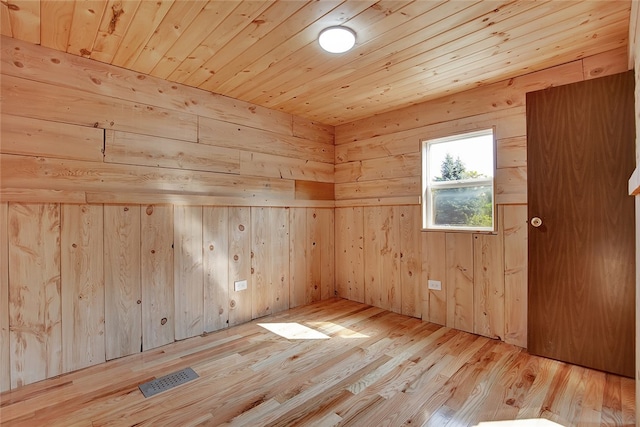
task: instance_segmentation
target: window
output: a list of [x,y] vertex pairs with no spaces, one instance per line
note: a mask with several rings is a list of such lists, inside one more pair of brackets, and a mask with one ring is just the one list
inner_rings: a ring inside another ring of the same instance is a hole
[[493,231],[495,224],[494,185],[494,159],[495,145],[492,128],[459,135],[423,141],[422,151],[423,155],[423,198],[422,202],[423,216],[423,228],[427,229],[450,230]]

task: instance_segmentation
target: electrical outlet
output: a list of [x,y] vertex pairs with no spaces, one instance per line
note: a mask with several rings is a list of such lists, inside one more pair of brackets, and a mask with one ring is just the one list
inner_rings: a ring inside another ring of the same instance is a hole
[[247,280],[243,280],[239,281],[235,281],[234,284],[234,289],[236,292],[239,291],[246,290],[248,286],[247,284]]
[[441,281],[433,280],[428,280],[428,289],[433,290],[442,290],[442,286]]

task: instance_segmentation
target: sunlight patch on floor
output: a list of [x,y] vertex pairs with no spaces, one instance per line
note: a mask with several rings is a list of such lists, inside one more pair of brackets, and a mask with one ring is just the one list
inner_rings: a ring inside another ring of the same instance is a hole
[[335,323],[331,322],[306,322],[311,326],[320,330],[327,334],[334,334],[338,337],[350,339],[359,338],[369,338],[369,336],[352,330]]
[[290,322],[286,323],[258,323],[258,326],[262,327],[284,338],[292,340],[301,340],[324,339],[330,339],[329,336],[321,332],[295,322]]

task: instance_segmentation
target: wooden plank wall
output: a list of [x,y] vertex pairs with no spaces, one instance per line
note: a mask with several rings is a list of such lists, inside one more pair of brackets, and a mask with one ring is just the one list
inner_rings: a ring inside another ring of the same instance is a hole
[[10,344],[10,335],[9,326],[10,322],[9,307],[9,293],[8,250],[9,246],[8,239],[8,204],[3,202],[0,205],[0,392],[11,389]]
[[[3,321],[3,331],[11,331],[11,337],[2,335],[3,370],[10,369],[11,388],[120,357],[158,347],[177,340],[224,328],[293,307],[333,296],[333,232],[333,208],[216,207],[156,205],[44,204],[10,202],[0,204],[3,253],[2,287]],[[248,280],[248,290],[234,292],[234,280]],[[290,239],[289,229],[294,229],[303,240],[301,244]],[[300,300],[289,303],[290,294]],[[303,218],[302,227],[294,218]],[[299,279],[290,272],[300,273]]]
[[56,204],[9,204],[8,220],[9,258],[9,307],[11,386],[13,388],[63,373],[62,354],[62,328],[60,270],[60,207]]
[[[4,390],[239,323],[334,295],[334,128],[166,81],[3,37],[1,60],[2,119],[0,159],[0,390]],[[235,292],[235,280],[248,280],[248,290]]]
[[[334,140],[333,128],[202,91],[3,37],[1,61],[3,104],[0,156],[0,369],[2,390],[117,357],[331,296],[335,289],[340,296],[522,345],[526,342],[526,149],[524,92],[627,70],[627,52],[615,51],[339,127]],[[495,125],[498,139],[497,199],[500,228],[496,235],[416,232],[420,219],[420,140]],[[442,280],[443,291],[426,291],[427,279]],[[234,291],[234,280],[248,280],[248,291]]]
[[45,196],[58,203],[157,203],[161,201],[208,205],[333,207],[334,155],[333,128],[247,103],[23,42],[3,36],[1,62],[3,105],[3,121],[0,159],[3,200],[41,202]]
[[77,205],[67,204],[61,206],[61,266],[62,326],[63,360],[63,371],[67,372],[104,362],[106,353],[104,335],[104,324],[105,302],[103,257],[97,256],[103,250],[103,208],[98,205]]
[[[636,408],[640,408],[640,3],[636,2],[632,2],[630,18],[629,33],[629,48],[628,55],[629,59],[628,66],[635,69],[635,106],[636,128],[636,169],[629,182],[629,193],[635,196],[636,216],[636,301],[636,376]],[[640,427],[640,417],[636,417],[636,426]]]
[[[335,170],[336,220],[336,289],[339,296],[416,316],[428,321],[487,336],[525,347],[527,334],[527,213],[525,92],[628,70],[626,49],[619,49],[545,70],[336,127]],[[495,127],[497,142],[496,194],[498,227],[495,234],[431,232],[422,232],[419,241],[410,237],[402,223],[409,217],[420,215],[421,140],[491,127]],[[427,290],[428,279],[442,281],[442,290]],[[408,266],[403,268],[403,260],[420,260]]]

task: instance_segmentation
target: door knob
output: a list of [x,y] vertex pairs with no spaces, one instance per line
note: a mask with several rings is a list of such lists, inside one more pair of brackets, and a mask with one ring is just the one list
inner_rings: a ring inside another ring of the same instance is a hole
[[533,217],[530,222],[533,227],[539,227],[542,225],[542,221],[541,218],[537,217]]

